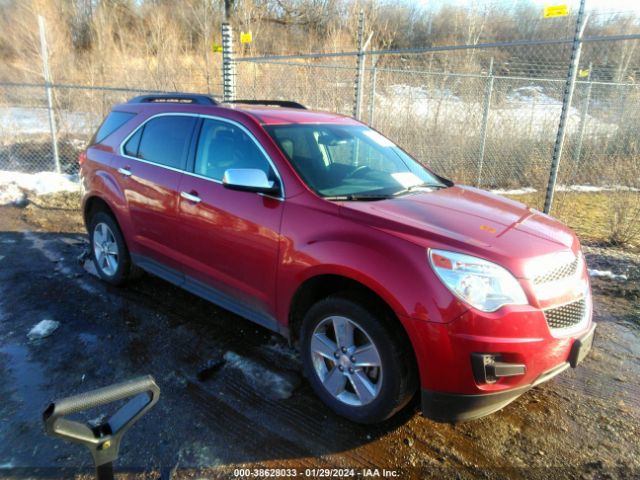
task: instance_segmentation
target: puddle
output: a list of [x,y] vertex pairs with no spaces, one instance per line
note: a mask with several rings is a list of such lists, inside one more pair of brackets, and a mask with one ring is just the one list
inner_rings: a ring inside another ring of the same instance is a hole
[[92,350],[96,348],[98,343],[98,339],[97,335],[88,333],[81,333],[80,332],[79,337],[84,346]]
[[43,394],[42,396],[41,386],[44,382],[43,367],[38,363],[34,362],[29,359],[29,349],[21,345],[9,345],[0,347],[0,355],[5,355],[9,357],[7,364],[9,372],[13,377],[11,384],[14,390],[13,394],[14,400],[18,402],[21,407],[16,413],[19,418],[26,420],[40,420],[42,413],[47,405],[42,402]]

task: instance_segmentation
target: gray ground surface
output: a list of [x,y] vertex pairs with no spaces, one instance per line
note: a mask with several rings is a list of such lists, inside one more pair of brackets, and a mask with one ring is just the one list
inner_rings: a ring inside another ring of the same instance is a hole
[[[82,448],[45,437],[40,416],[50,400],[85,391],[147,373],[154,375],[163,392],[158,406],[126,435],[117,468],[144,473],[136,478],[191,478],[230,477],[237,466],[297,468],[300,477],[307,467],[392,468],[406,477],[441,477],[455,474],[461,478],[640,478],[640,329],[640,264],[637,256],[597,248],[587,249],[588,264],[630,276],[627,282],[595,279],[595,318],[599,325],[594,350],[582,365],[531,391],[496,414],[477,421],[454,425],[434,423],[418,415],[416,402],[387,423],[372,427],[358,426],[335,416],[321,404],[301,377],[296,352],[271,333],[149,275],[124,289],[106,286],[75,260],[84,247],[84,237],[77,229],[78,221],[36,222],[20,208],[0,207],[0,478],[46,477],[67,478],[77,472],[91,472],[91,457]],[[31,327],[43,319],[57,320],[61,326],[48,338],[31,342],[26,336]]]

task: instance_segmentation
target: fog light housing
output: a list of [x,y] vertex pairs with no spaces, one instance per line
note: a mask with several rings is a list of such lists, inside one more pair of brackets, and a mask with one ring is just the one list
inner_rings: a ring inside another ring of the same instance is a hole
[[526,373],[526,366],[523,364],[503,362],[500,354],[494,353],[472,353],[471,356],[472,369],[476,383],[481,384],[490,384],[494,383],[500,378],[522,375]]

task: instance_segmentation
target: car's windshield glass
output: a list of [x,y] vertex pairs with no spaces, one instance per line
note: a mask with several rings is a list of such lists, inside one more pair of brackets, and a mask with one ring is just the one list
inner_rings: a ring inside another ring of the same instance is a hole
[[343,197],[347,199],[384,198],[423,187],[440,188],[445,186],[439,179],[384,136],[365,126],[349,125],[312,125],[289,124],[265,126],[265,128],[291,162],[293,166],[307,184],[320,195],[326,197]]

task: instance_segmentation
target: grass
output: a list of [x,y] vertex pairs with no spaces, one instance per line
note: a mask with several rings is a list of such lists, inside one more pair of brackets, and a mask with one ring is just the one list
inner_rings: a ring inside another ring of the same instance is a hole
[[[554,203],[551,210],[551,215],[572,228],[582,241],[603,244],[612,244],[615,237],[615,230],[614,213],[619,210],[619,205],[624,204],[637,205],[640,200],[640,194],[636,192],[557,192],[554,198]],[[544,192],[521,195],[505,195],[508,197],[538,209],[542,209],[544,202]],[[627,246],[637,250],[640,246],[640,225],[633,225],[635,232],[627,241]],[[635,221],[633,218],[628,221]]]

